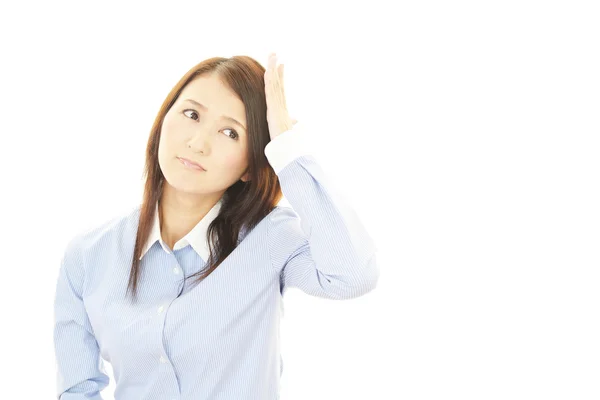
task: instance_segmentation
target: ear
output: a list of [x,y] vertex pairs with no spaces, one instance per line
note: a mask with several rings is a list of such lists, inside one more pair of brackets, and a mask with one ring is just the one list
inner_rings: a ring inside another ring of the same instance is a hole
[[241,180],[244,182],[250,181],[249,180],[249,174],[248,172],[244,174],[240,179]]

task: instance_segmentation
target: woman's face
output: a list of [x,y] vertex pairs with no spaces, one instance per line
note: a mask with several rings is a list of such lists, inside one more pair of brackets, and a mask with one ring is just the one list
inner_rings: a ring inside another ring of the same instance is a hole
[[[244,103],[214,75],[203,75],[189,82],[166,115],[163,122],[158,152],[159,164],[167,183],[178,192],[192,194],[205,194],[224,193],[228,188],[239,180],[248,181],[246,170],[248,166],[247,151],[247,128]],[[206,170],[197,170],[187,166],[178,158],[185,158],[201,165]]]

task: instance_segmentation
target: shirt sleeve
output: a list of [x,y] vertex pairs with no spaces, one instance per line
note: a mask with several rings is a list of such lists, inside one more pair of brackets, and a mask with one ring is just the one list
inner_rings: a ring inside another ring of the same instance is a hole
[[82,297],[82,291],[84,280],[84,268],[77,237],[69,243],[62,259],[56,286],[54,306],[54,340],[57,375],[57,400],[102,400],[101,391],[109,384],[109,378],[105,371],[98,344],[93,334],[92,328],[85,309]]
[[331,183],[312,152],[310,142],[305,138],[303,125],[296,124],[291,130],[285,132],[271,140],[265,149],[265,154],[278,176],[282,191],[292,208],[279,206],[277,210],[269,215],[268,228],[268,244],[273,267],[280,271],[281,295],[290,287],[295,287],[310,295],[331,299],[348,299],[361,296],[376,288],[379,276],[379,270],[376,260],[376,246],[355,212]]

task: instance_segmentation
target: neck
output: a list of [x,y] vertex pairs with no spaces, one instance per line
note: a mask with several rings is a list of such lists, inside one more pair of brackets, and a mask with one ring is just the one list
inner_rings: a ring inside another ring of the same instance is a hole
[[169,185],[165,185],[158,207],[160,224],[160,230],[163,241],[172,249],[177,241],[178,241],[191,231],[207,214],[221,198],[223,193],[192,195],[175,191]]

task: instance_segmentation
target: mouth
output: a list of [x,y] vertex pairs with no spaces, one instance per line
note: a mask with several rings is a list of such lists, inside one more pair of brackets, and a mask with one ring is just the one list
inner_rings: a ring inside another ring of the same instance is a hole
[[182,164],[187,167],[191,169],[199,170],[200,171],[206,171],[204,167],[201,165],[197,163],[187,159],[181,157],[177,157]]

